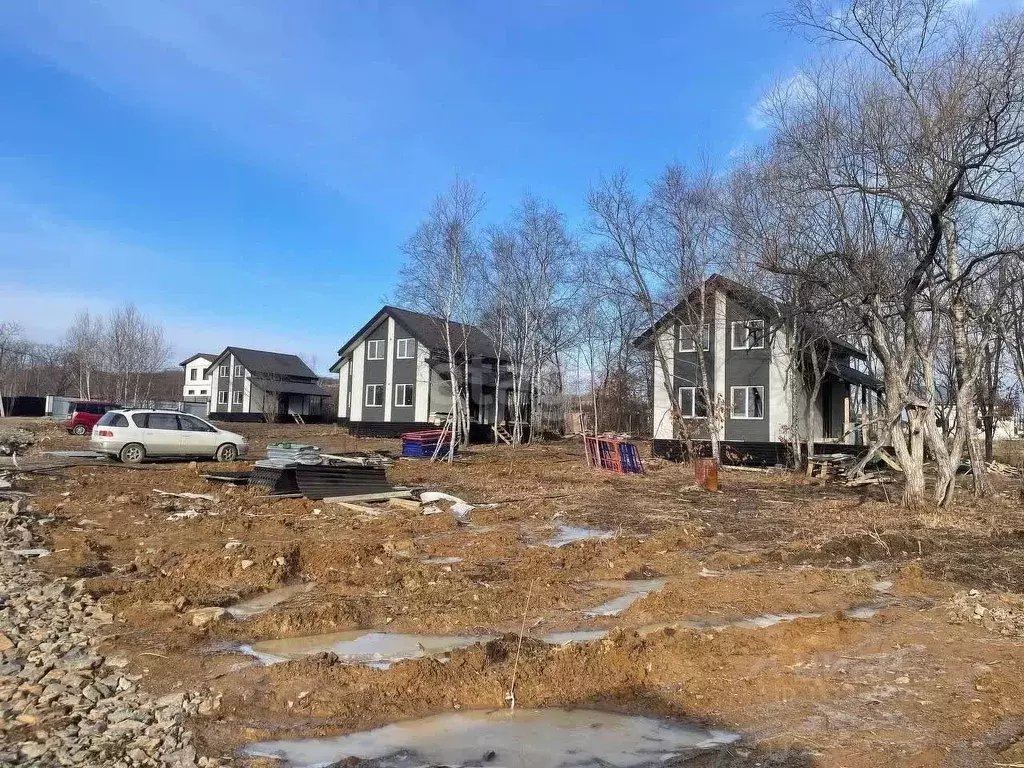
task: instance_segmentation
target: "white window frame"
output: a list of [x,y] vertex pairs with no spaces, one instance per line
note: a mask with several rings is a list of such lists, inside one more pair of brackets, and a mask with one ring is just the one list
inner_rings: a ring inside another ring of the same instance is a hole
[[208,392],[204,389],[200,389],[199,392],[200,395],[206,395],[207,393]]
[[[681,325],[680,328],[677,349],[678,352],[691,352],[695,351],[694,339],[691,330],[692,326],[688,325]],[[710,352],[711,325],[706,322],[703,326],[702,342],[703,352]]]
[[228,405],[228,390],[219,390],[218,393],[218,405]]
[[[677,393],[677,401],[679,408],[681,418],[691,419],[695,418],[696,394],[696,387],[679,387]],[[683,410],[683,393],[686,391],[690,392],[690,412],[688,413]]]
[[[366,340],[366,360],[385,360],[386,340],[382,339]],[[371,349],[375,351],[371,355]]]
[[396,339],[396,359],[414,359],[415,353],[414,338],[403,338],[399,339]]
[[[395,399],[393,405],[396,407],[409,407],[414,406],[415,402],[414,397],[414,384],[395,384]],[[408,403],[402,402],[403,400],[399,393],[406,389],[409,391]]]
[[188,395],[194,395],[196,394],[194,389],[190,389],[189,391],[188,389]]
[[190,380],[193,381],[197,381],[198,379],[198,369],[196,368],[191,368],[190,371]]
[[[764,420],[765,405],[764,386],[756,385],[747,385],[745,386],[730,386],[729,411],[730,418],[740,420]],[[761,416],[750,416],[750,406],[752,399],[750,396],[750,390],[760,390],[761,410]],[[734,408],[735,402],[735,390],[745,390],[744,415],[737,415]]]
[[219,367],[219,376],[224,377],[229,377],[229,364],[221,364]]
[[243,377],[244,373],[243,366],[237,363],[234,365],[234,369],[233,376],[236,377]]
[[[741,350],[764,349],[765,343],[765,323],[763,319],[747,319],[749,320],[732,321],[730,331],[730,345],[732,350]],[[756,345],[750,345],[751,334],[750,331],[752,326],[756,327],[760,326],[760,343]],[[736,341],[736,330],[738,326],[741,327],[746,331],[743,344],[737,345]]]
[[[385,385],[383,384],[365,384],[364,399],[364,407],[381,407],[384,405]],[[377,392],[379,388],[380,395],[380,402],[371,402],[371,392]]]
[[[697,398],[698,394],[703,388],[695,386],[683,386],[678,388],[677,393],[677,402],[679,405],[680,417],[687,419],[707,419],[707,414],[699,416],[696,412]],[[684,412],[682,407],[683,399],[682,394],[684,390],[692,392],[691,402],[691,408],[689,413]]]
[[232,403],[234,405],[244,405],[244,391],[240,389],[233,392]]

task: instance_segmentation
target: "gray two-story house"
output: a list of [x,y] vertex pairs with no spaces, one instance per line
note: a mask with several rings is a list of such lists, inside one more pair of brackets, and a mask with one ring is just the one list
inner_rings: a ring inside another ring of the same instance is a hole
[[511,377],[504,362],[499,370],[495,347],[488,335],[476,326],[452,322],[447,324],[451,333],[445,334],[445,321],[432,316],[392,306],[384,306],[338,350],[339,358],[330,370],[339,375],[338,420],[351,425],[353,435],[392,436],[403,432],[436,427],[447,420],[452,405],[448,353],[448,335],[452,341],[454,361],[461,380],[463,367],[468,361],[470,412],[472,423],[487,427],[477,431],[483,436],[495,422],[504,423],[513,416],[508,409]]
[[[637,344],[651,348],[656,339],[665,365],[653,354],[653,434],[656,452],[670,450],[684,429],[690,437],[707,438],[712,427],[721,441],[749,446],[785,443],[793,440],[855,444],[864,442],[862,423],[883,385],[860,367],[867,358],[856,346],[828,333],[811,334],[817,352],[819,386],[810,408],[806,407],[814,388],[807,375],[808,365],[796,365],[784,322],[785,308],[771,298],[722,276],[714,275],[704,283],[704,308],[701,312],[700,291],[695,291],[637,340]],[[708,421],[708,400],[724,405],[724,416],[716,426]],[[675,414],[669,386],[676,392]]]
[[329,416],[324,405],[330,395],[319,385],[319,377],[296,355],[229,346],[213,359],[206,372],[210,382],[210,418],[228,421],[290,421],[298,417],[302,419],[321,419]]

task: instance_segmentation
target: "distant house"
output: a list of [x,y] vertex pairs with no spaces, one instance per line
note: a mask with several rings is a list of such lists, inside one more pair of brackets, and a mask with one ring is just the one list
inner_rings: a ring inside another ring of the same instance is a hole
[[323,419],[326,415],[324,405],[329,395],[320,385],[318,376],[297,355],[256,350],[230,346],[211,360],[208,370],[211,396],[210,418],[231,421],[275,421],[290,420],[296,416]]
[[[705,282],[705,327],[695,334],[691,330],[692,317],[700,317],[698,291],[693,293],[638,339],[637,345],[650,347],[656,338],[664,353],[680,412],[674,420],[666,376],[654,361],[653,430],[655,452],[668,452],[679,437],[680,422],[689,426],[691,436],[708,438],[707,409],[703,396],[698,354],[707,373],[710,399],[725,403],[725,420],[718,428],[718,437],[727,443],[742,444],[737,451],[755,451],[758,445],[766,458],[773,450],[770,445],[792,440],[792,425],[797,425],[800,438],[821,442],[860,444],[866,440],[860,421],[882,388],[881,382],[858,367],[867,356],[852,344],[822,333],[819,359],[829,361],[808,418],[806,404],[812,388],[802,380],[794,365],[785,330],[779,326],[784,308],[772,298],[716,274]],[[697,311],[690,311],[687,302],[696,302]]]
[[[393,306],[384,306],[338,350],[339,358],[330,371],[339,374],[338,419],[351,424],[354,434],[384,436],[445,423],[452,405],[444,320]],[[454,345],[454,361],[457,367],[469,363],[470,415],[480,439],[487,439],[495,419],[495,404],[497,399],[497,421],[503,424],[516,416],[508,410],[511,374],[503,362],[500,377],[494,344],[485,332],[477,327],[453,322],[449,326]]]
[[182,398],[184,402],[206,404],[208,413],[211,397],[211,380],[209,374],[209,368],[213,361],[217,357],[216,353],[197,353],[178,364],[184,368],[184,382],[182,394]]

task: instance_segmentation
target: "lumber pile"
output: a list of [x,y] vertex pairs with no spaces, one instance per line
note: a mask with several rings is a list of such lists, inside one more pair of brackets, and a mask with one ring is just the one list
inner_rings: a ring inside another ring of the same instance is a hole
[[1008,464],[996,461],[986,463],[987,472],[999,475],[1017,477],[1021,476],[1021,469]]

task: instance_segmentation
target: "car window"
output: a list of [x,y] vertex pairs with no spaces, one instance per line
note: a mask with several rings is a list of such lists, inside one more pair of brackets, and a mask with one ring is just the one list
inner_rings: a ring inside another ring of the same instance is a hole
[[132,420],[136,427],[141,428],[145,428],[148,414],[144,413],[138,413],[132,415]]
[[147,423],[147,428],[157,430],[173,430],[177,431],[179,428],[176,414],[158,413],[150,413]]
[[97,426],[127,427],[129,426],[127,418],[123,414],[113,411],[109,411],[103,415],[97,423]]
[[214,428],[197,418],[186,414],[182,414],[178,417],[181,424],[181,428],[186,431],[203,432],[208,433],[215,432]]

